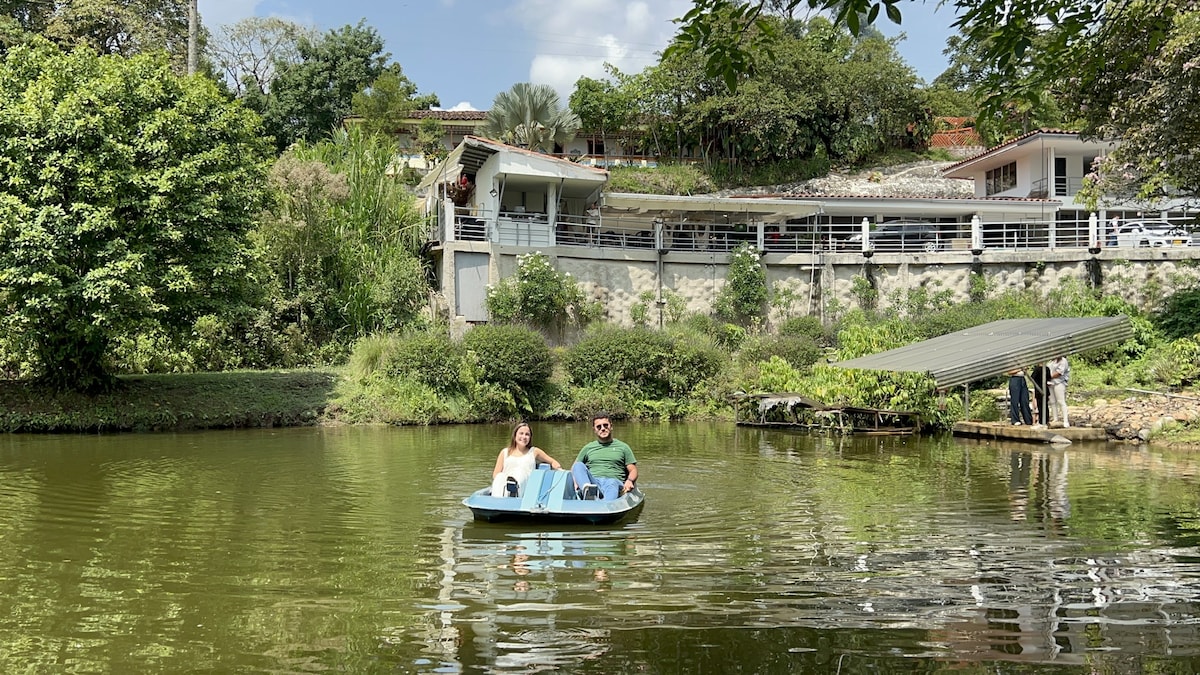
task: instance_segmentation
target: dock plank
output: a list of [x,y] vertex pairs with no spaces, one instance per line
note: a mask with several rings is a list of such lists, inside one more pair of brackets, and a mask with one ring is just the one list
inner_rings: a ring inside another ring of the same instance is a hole
[[951,431],[956,436],[1039,443],[1046,443],[1060,445],[1086,441],[1104,441],[1108,439],[1107,432],[1101,428],[1072,426],[1068,428],[1049,428],[1021,425],[1019,426],[1001,422],[986,422],[962,421],[954,424]]

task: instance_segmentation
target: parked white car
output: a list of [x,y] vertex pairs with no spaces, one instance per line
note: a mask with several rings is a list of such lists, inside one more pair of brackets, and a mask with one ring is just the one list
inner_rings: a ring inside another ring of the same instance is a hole
[[1192,237],[1186,230],[1179,226],[1166,221],[1150,220],[1132,220],[1120,222],[1115,235],[1114,243],[1110,234],[1110,243],[1120,247],[1155,247],[1188,246],[1192,245]]

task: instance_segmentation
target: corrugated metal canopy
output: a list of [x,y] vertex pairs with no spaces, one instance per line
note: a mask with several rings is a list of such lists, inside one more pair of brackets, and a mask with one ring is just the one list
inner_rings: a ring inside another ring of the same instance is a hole
[[1063,355],[1068,355],[1121,342],[1133,336],[1128,316],[1091,318],[1010,319],[997,321],[876,354],[829,364],[840,368],[928,373],[935,380],[937,388],[941,390],[999,375],[1018,367],[1027,367]]

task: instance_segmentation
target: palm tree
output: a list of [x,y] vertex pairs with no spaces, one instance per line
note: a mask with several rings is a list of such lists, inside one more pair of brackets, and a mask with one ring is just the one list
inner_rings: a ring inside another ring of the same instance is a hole
[[550,86],[527,83],[517,83],[509,90],[497,95],[488,114],[486,122],[480,128],[481,133],[486,136],[541,152],[551,152],[556,144],[565,144],[574,138],[580,127],[580,118],[568,109],[561,106],[557,93]]

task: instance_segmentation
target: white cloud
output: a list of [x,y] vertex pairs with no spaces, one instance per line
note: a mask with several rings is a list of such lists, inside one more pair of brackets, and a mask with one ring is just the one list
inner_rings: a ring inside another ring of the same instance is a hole
[[511,18],[515,24],[526,26],[528,37],[537,51],[530,64],[529,77],[531,82],[551,85],[566,102],[578,79],[585,76],[598,79],[605,77],[604,64],[609,62],[623,72],[635,73],[658,61],[657,53],[666,47],[678,27],[671,20],[681,16],[693,6],[690,0],[667,0],[651,3],[644,0],[522,0],[513,5]]
[[462,101],[447,110],[454,111],[474,111],[479,109],[474,106],[468,101]]

